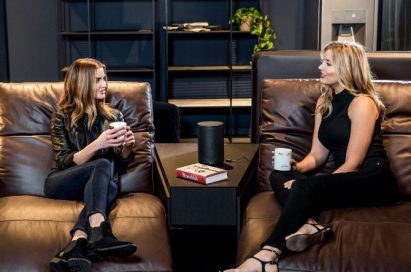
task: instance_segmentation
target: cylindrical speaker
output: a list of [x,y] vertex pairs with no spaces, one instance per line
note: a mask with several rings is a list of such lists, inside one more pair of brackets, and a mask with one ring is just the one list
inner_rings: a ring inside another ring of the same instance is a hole
[[217,121],[205,121],[197,123],[198,131],[198,158],[199,162],[204,164],[211,165],[218,165],[223,163],[224,159],[224,123]]

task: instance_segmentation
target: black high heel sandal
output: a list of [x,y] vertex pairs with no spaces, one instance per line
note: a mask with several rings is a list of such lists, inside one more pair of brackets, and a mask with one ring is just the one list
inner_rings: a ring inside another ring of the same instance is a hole
[[275,250],[270,249],[266,248],[262,248],[261,250],[264,250],[269,251],[275,254],[275,257],[270,261],[264,261],[254,256],[250,257],[256,260],[260,263],[262,268],[261,272],[266,272],[265,267],[268,264],[274,265],[278,265],[278,259],[280,254]]
[[295,252],[301,252],[305,250],[314,244],[318,243],[319,244],[323,243],[332,238],[333,232],[332,228],[329,226],[324,226],[322,229],[318,227],[321,224],[311,223],[304,223],[311,226],[315,228],[317,232],[310,234],[297,234],[292,236],[286,240],[286,246],[288,250]]

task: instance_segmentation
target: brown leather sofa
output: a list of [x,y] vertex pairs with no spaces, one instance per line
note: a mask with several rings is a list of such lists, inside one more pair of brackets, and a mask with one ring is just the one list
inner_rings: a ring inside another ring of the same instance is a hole
[[[82,207],[82,202],[45,199],[43,191],[44,180],[50,169],[53,156],[50,141],[49,124],[51,113],[56,110],[56,102],[62,93],[63,83],[0,83],[0,263],[0,271],[48,271],[48,261],[70,240],[69,231],[74,224]],[[113,259],[93,264],[93,271],[172,271],[172,262],[164,208],[159,199],[152,194],[154,186],[152,177],[154,138],[152,111],[151,89],[147,83],[127,82],[109,82],[109,100],[113,106],[122,111],[126,121],[131,127],[136,137],[135,158],[129,166],[127,173],[121,176],[121,195],[110,214],[109,219],[117,238],[137,243],[138,249],[134,255],[123,259]]]
[[[291,253],[279,262],[279,271],[410,271],[411,265],[411,111],[411,81],[405,81],[410,78],[411,53],[369,53],[371,66],[378,79],[392,79],[388,81],[380,81],[376,82],[377,90],[388,109],[387,119],[383,124],[384,144],[399,185],[400,197],[395,205],[390,207],[350,208],[326,210],[320,215],[320,223],[332,223],[334,234],[333,239],[324,245],[315,245],[303,253]],[[244,215],[242,231],[240,237],[237,255],[237,264],[241,263],[258,251],[261,244],[269,234],[275,225],[281,210],[268,181],[268,176],[272,168],[272,150],[276,147],[287,147],[293,149],[293,157],[298,160],[302,159],[310,150],[313,126],[313,114],[316,101],[320,94],[320,86],[317,79],[304,79],[309,77],[318,78],[319,52],[307,51],[275,51],[258,53],[254,60],[254,110],[253,141],[260,143],[258,173],[258,181],[261,192],[255,195],[249,202]],[[317,174],[331,171],[333,164],[331,159]],[[298,79],[279,79],[293,77]],[[289,74],[285,73],[284,69],[289,70]]]

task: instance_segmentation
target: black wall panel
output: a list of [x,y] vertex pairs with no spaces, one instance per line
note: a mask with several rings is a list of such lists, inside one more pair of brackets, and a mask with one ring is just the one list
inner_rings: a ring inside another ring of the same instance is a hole
[[57,9],[55,0],[5,0],[6,8],[7,27],[9,64],[9,80],[13,82],[32,81],[58,81],[58,73],[57,20]]
[[8,67],[7,48],[7,40],[6,23],[5,2],[5,0],[0,0],[0,81],[5,82],[9,81],[8,80]]
[[260,0],[261,12],[269,16],[273,25],[275,31],[277,32],[278,38],[275,43],[276,49],[285,50],[294,50],[307,49],[314,50],[318,49],[318,42],[319,36],[318,32],[319,22],[319,14],[320,0]]

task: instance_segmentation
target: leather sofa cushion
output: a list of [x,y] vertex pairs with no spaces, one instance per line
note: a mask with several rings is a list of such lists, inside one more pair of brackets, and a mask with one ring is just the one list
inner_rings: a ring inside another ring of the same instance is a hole
[[[251,138],[252,142],[258,141],[258,129],[261,103],[260,98],[261,91],[264,79],[307,79],[318,78],[320,75],[318,68],[320,61],[320,51],[316,50],[264,50],[256,53],[253,59],[253,96],[252,100],[253,106],[251,122]],[[382,80],[410,80],[410,75],[408,70],[403,67],[411,67],[411,52],[368,52],[367,54],[370,66],[375,79]]]
[[1,154],[0,163],[0,196],[19,195],[27,194],[30,195],[44,196],[44,183],[53,161],[53,153],[50,141],[50,136],[46,135],[29,136],[23,135],[0,137]]
[[[50,170],[53,158],[53,153],[51,148],[49,126],[51,115],[57,108],[57,102],[63,90],[62,82],[49,83],[37,82],[35,83],[0,83],[0,196],[17,195],[25,194],[43,196],[44,181]],[[150,85],[146,83],[130,82],[108,82],[108,88],[109,92],[108,101],[116,108],[123,112],[126,121],[133,131],[136,139],[135,149],[136,155],[134,160],[129,165],[128,173],[121,177],[120,189],[122,193],[137,192],[152,192],[153,188],[152,181],[152,172],[154,137],[154,129],[152,117],[152,106]]]
[[[276,147],[287,147],[293,149],[293,158],[300,161],[309,151],[311,146],[315,105],[320,93],[320,85],[317,79],[297,79],[293,80],[265,79],[262,84],[260,127],[259,182],[261,190],[271,190],[268,180],[268,176],[272,169],[272,150]],[[397,178],[402,199],[411,199],[411,158],[410,154],[411,132],[411,106],[411,82],[387,81],[376,81],[376,89],[387,108],[386,119],[383,124],[384,145],[394,173]],[[333,166],[332,156],[322,169],[312,174],[329,173]]]
[[[263,81],[261,96],[261,111],[259,133],[260,140],[259,167],[259,183],[262,191],[271,190],[271,187],[268,181],[268,177],[273,168],[272,163],[272,151],[277,147],[287,147],[293,150],[293,159],[300,160],[310,151],[314,121],[314,115],[315,105],[320,93],[320,86],[317,80],[279,80],[268,79]],[[315,173],[321,173],[330,172],[334,164],[331,157],[329,161],[324,168]]]
[[[50,257],[55,255],[59,250],[65,246],[70,238],[69,232],[75,222],[83,206],[83,202],[60,200],[54,200],[33,196],[9,196],[0,198],[0,233],[8,235],[2,235],[2,251],[7,247],[8,254],[0,254],[1,271],[45,271]],[[93,263],[93,271],[170,271],[172,264],[166,226],[165,211],[160,201],[153,195],[141,193],[127,195],[117,200],[109,218],[112,225],[114,234],[120,239],[134,242],[138,247],[137,254],[124,259],[112,259],[108,262]],[[144,259],[139,259],[139,256],[144,256]],[[30,257],[25,256],[28,253]]]
[[[385,207],[353,208],[326,210],[320,214],[320,223],[333,222],[334,236],[330,242],[323,245],[316,245],[304,252],[287,255],[279,264],[279,271],[366,271],[377,260],[376,268],[380,271],[407,271],[411,256],[408,247],[411,243],[411,202],[399,202],[395,206]],[[280,214],[281,208],[275,197],[273,192],[262,192],[253,197],[248,204],[246,212],[238,248],[237,263],[241,263],[259,250],[261,244],[271,232],[275,225]],[[401,244],[404,246],[401,251]]]

